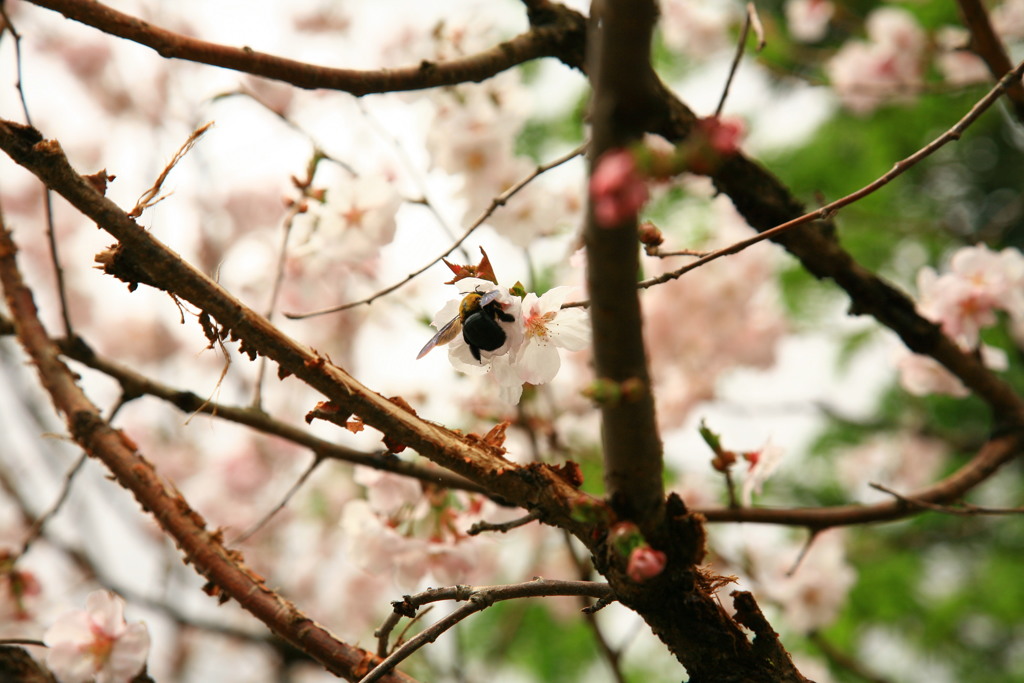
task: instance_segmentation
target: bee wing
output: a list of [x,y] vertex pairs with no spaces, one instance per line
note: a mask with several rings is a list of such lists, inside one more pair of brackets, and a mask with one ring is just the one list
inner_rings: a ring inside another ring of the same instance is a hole
[[495,289],[485,293],[481,295],[479,302],[479,307],[482,308],[486,306],[497,299],[501,293],[501,289]]
[[434,348],[438,346],[447,344],[455,338],[461,330],[462,326],[462,320],[460,315],[456,315],[453,319],[446,324],[426,343],[417,356],[417,360],[422,358]]

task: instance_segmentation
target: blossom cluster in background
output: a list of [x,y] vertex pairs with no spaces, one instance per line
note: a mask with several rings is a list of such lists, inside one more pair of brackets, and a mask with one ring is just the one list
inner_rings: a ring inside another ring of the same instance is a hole
[[[943,332],[967,352],[978,351],[986,365],[993,370],[1005,370],[1008,364],[1005,353],[1000,349],[983,343],[980,336],[982,330],[997,324],[999,312],[1009,317],[1015,339],[1020,343],[1024,342],[1024,255],[1015,247],[996,252],[984,245],[960,248],[952,257],[947,271],[941,274],[930,268],[923,268],[918,275],[919,300],[918,309],[922,315],[941,325]],[[931,358],[903,351],[899,362],[900,378],[904,388],[914,394],[942,393],[957,396],[966,396],[969,392],[958,380]]]
[[[865,20],[865,39],[854,38],[846,42],[826,64],[826,72],[831,84],[843,105],[858,114],[866,114],[885,104],[911,102],[924,90],[926,73],[931,60],[948,84],[959,87],[986,82],[992,77],[985,64],[970,48],[970,35],[962,26],[942,26],[930,37],[911,11],[897,6],[882,6],[872,11]],[[813,0],[789,0],[786,9],[795,38],[814,43],[823,37],[836,10],[831,2]],[[1024,1],[1008,0],[993,6],[990,16],[993,27],[999,37],[1012,43],[1024,38]]]

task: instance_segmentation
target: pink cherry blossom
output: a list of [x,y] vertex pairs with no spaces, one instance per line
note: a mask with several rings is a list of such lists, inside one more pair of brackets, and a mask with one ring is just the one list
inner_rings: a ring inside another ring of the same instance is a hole
[[590,193],[595,219],[600,227],[615,228],[628,220],[634,219],[649,198],[646,182],[640,173],[634,155],[628,150],[619,148],[608,151],[599,160],[590,180]]
[[1016,321],[1024,319],[1024,256],[1018,250],[1009,248],[997,253],[983,245],[962,248],[952,256],[948,272],[940,275],[930,268],[923,269],[918,275],[918,286],[920,297],[918,308],[924,316],[942,325],[944,332],[968,350],[977,347],[980,330],[996,323],[996,311],[1005,311]]
[[[561,309],[562,304],[574,289],[570,287],[555,287],[539,297],[533,293],[527,293],[522,300],[490,282],[475,278],[466,278],[458,282],[461,291],[486,293],[498,289],[502,290],[495,301],[513,321],[495,320],[506,333],[505,343],[493,351],[480,350],[480,360],[474,358],[468,345],[459,334],[448,344],[449,360],[455,369],[470,375],[486,375],[497,385],[500,401],[507,405],[516,405],[521,398],[523,384],[545,384],[553,380],[562,365],[558,348],[575,351],[585,348],[590,340],[589,314],[579,308]],[[458,314],[461,298],[449,302],[436,315],[432,323],[438,330]]]
[[798,41],[809,43],[814,43],[823,39],[827,32],[829,23],[835,11],[834,4],[827,0],[788,0],[785,6],[785,14],[790,34]]
[[[1024,257],[1018,249],[1010,248],[995,252],[983,245],[961,248],[952,256],[947,272],[940,274],[931,268],[924,268],[918,274],[919,300],[917,306],[923,316],[941,325],[943,331],[966,351],[978,350],[985,365],[994,370],[1005,370],[1008,364],[1005,354],[1000,350],[980,343],[980,331],[998,322],[997,311],[1008,313],[1015,326],[1024,322]],[[897,363],[901,385],[913,395],[941,394],[962,397],[969,393],[959,380],[931,358],[905,352]]]
[[924,67],[923,58],[927,36],[909,11],[893,7],[883,7],[873,11],[867,18],[866,27],[868,41],[852,41],[845,44],[826,66],[826,70],[836,92],[845,106],[857,113],[867,113],[887,102],[906,99],[920,88],[923,81]]
[[992,9],[990,16],[993,27],[998,34],[1006,40],[1010,41],[1024,37],[1024,0],[1005,0]]
[[964,86],[988,81],[991,76],[983,60],[969,49],[970,34],[967,30],[960,27],[946,26],[936,31],[935,40],[938,52],[935,58],[936,65],[946,81],[950,84],[956,86]]
[[965,397],[970,393],[958,379],[931,357],[905,352],[897,362],[897,366],[901,386],[912,395],[921,396],[932,394],[940,394],[958,397]]
[[[900,383],[906,391],[914,395],[922,396],[932,394],[941,394],[957,397],[965,397],[970,393],[960,380],[931,357],[912,353],[903,349],[897,363]],[[1002,371],[1008,367],[1008,360],[1005,353],[1000,349],[982,344],[978,350],[985,366],[993,370]]]
[[301,214],[299,223],[306,229],[305,242],[296,247],[296,254],[318,261],[332,261],[341,260],[347,263],[358,263],[375,257],[381,248],[392,242],[396,232],[396,215],[401,205],[400,198],[391,179],[379,172],[348,179],[328,189],[322,203],[312,202],[307,213]]
[[746,132],[743,120],[737,117],[727,117],[713,116],[699,119],[698,124],[705,135],[712,150],[723,156],[729,156],[737,153],[740,149],[740,143]]
[[704,59],[718,50],[731,48],[728,37],[728,28],[735,20],[734,6],[729,3],[686,0],[664,0],[659,3],[663,19],[659,24],[666,44],[669,48],[695,58]]
[[127,683],[145,666],[150,642],[148,631],[144,623],[126,624],[123,614],[125,601],[110,591],[95,591],[87,597],[85,610],[77,610],[65,613],[47,630],[44,640],[49,649],[46,660],[47,665],[62,683],[83,683],[94,680],[98,683]]

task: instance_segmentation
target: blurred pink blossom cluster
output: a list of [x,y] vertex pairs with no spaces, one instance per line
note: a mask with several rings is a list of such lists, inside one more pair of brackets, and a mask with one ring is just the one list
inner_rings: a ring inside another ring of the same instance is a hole
[[[933,268],[923,268],[918,275],[919,302],[918,308],[922,315],[941,325],[943,332],[967,351],[978,350],[985,364],[992,369],[1001,370],[1007,368],[1007,358],[1001,350],[981,343],[980,330],[997,324],[999,312],[1009,315],[1015,338],[1024,338],[1024,255],[1015,247],[996,252],[983,245],[961,248],[951,258],[948,271],[940,275]],[[913,394],[943,393],[958,396],[967,395],[967,388],[931,358],[910,353],[899,360],[900,379],[903,386]]]
[[785,14],[790,34],[797,40],[808,43],[818,42],[824,38],[827,32],[829,24],[835,12],[835,5],[828,0],[788,0],[785,6]]
[[464,531],[485,514],[495,513],[494,505],[476,496],[429,487],[407,477],[360,467],[355,476],[356,482],[366,487],[367,498],[350,500],[345,506],[340,523],[350,556],[359,568],[374,575],[390,575],[397,586],[404,590],[415,590],[425,582],[446,585],[482,581],[494,572],[496,546],[490,539],[467,536]]
[[851,497],[862,503],[873,503],[892,499],[891,495],[872,487],[870,483],[879,483],[898,491],[914,491],[932,482],[946,462],[949,449],[948,445],[937,439],[918,434],[898,433],[875,435],[843,453],[836,463],[837,481]]
[[[467,221],[472,220],[491,205],[495,198],[530,176],[536,168],[536,163],[528,157],[515,152],[516,141],[527,120],[529,99],[514,73],[506,73],[484,87],[456,88],[439,92],[434,96],[435,112],[426,140],[432,166],[462,180],[461,196],[468,202]],[[550,182],[549,177],[540,177],[521,189],[488,216],[487,223],[515,245],[525,247],[538,237],[551,234],[576,222],[582,205],[577,187]]]
[[671,49],[696,59],[704,59],[719,50],[730,49],[729,29],[738,19],[737,5],[713,0],[664,0],[659,4],[663,19],[660,26],[665,44]]
[[[512,406],[519,402],[524,384],[541,385],[552,381],[561,367],[560,349],[579,351],[587,347],[590,339],[590,323],[588,314],[580,307],[561,308],[575,288],[559,285],[539,296],[529,292],[521,299],[503,288],[493,303],[513,320],[494,319],[506,334],[505,342],[493,350],[478,349],[480,360],[476,359],[462,335],[458,335],[448,344],[449,360],[456,369],[470,375],[489,375],[496,383],[501,401]],[[457,283],[463,295],[473,292],[484,294],[499,289],[493,282],[476,278],[464,278]],[[431,324],[440,329],[458,315],[462,297],[449,301],[435,316]]]
[[779,544],[778,531],[773,529],[774,544],[767,539],[759,545],[760,553],[755,553],[752,564],[756,581],[764,596],[784,611],[786,624],[796,631],[807,633],[833,623],[845,603],[850,590],[856,582],[856,572],[846,559],[844,533],[840,530],[830,530],[815,537],[803,558],[796,564],[802,550],[795,542],[786,552],[784,544]]
[[[708,264],[699,270],[699,277],[684,276],[679,282],[647,290],[644,295],[645,340],[653,369],[655,395],[658,400],[658,419],[664,429],[681,425],[696,405],[715,396],[719,380],[728,371],[739,366],[769,367],[776,359],[776,344],[786,332],[787,327],[775,278],[776,261],[762,252],[747,249],[723,261]],[[712,225],[715,231],[707,243],[694,245],[704,249],[718,248],[748,235],[749,231],[728,200],[719,196],[710,205],[682,211],[673,222],[685,225]],[[702,180],[688,183],[688,190],[697,196],[711,192],[710,184]]]
[[300,235],[301,244],[294,250],[296,255],[303,256],[325,269],[331,263],[340,261],[352,264],[375,258],[381,248],[391,243],[396,233],[396,215],[401,205],[401,200],[395,188],[394,180],[381,173],[366,173],[335,184],[324,192],[323,200],[310,202],[308,210],[300,215],[300,226],[304,234]]
[[843,104],[854,112],[865,114],[888,102],[906,100],[918,92],[923,81],[925,61],[924,52],[927,42],[926,34],[909,11],[894,7],[883,7],[873,11],[866,19],[867,41],[858,40],[847,42],[826,65],[826,71],[833,87]]
[[[809,633],[833,623],[845,604],[857,578],[856,571],[846,558],[845,533],[840,529],[832,529],[816,535],[809,544],[806,538],[797,536],[785,529],[770,525],[744,525],[732,528],[714,527],[712,537],[721,554],[713,561],[715,572],[737,575],[740,588],[746,590],[753,589],[763,607],[769,610],[769,618],[780,630]],[[783,619],[777,623],[773,613],[776,609],[782,613]],[[730,584],[726,592],[736,589],[734,584]]]

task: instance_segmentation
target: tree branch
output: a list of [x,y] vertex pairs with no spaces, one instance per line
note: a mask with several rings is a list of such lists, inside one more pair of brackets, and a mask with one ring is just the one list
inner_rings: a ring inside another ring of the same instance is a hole
[[[655,527],[661,520],[664,502],[662,448],[658,434],[643,338],[639,300],[635,285],[639,266],[636,216],[612,227],[599,225],[590,207],[583,236],[586,246],[588,288],[590,292],[595,374],[600,379],[618,383],[629,382],[636,387],[626,399],[601,404],[605,478],[610,502],[620,517],[636,522],[642,529]],[[650,63],[651,36],[658,9],[652,0],[635,1],[610,0],[594,3],[588,64],[593,91],[591,110],[592,140],[589,158],[591,175],[607,151],[625,146],[641,136],[647,126],[651,102],[657,100],[656,77]]]
[[[659,574],[642,583],[629,576],[613,542],[595,552],[595,567],[608,579],[621,603],[638,612],[686,669],[691,683],[730,681],[804,681],[777,639],[760,638],[753,644],[715,599],[715,579],[697,568],[705,553],[702,520],[689,513],[678,496],[664,499],[662,449],[655,419],[636,282],[640,257],[635,215],[612,227],[598,224],[591,205],[585,228],[595,368],[597,379],[632,385],[625,398],[601,405],[606,488],[613,508],[620,517],[635,522],[652,548],[664,554],[666,565]],[[624,147],[655,126],[666,111],[666,93],[650,64],[651,35],[658,11],[654,0],[596,0],[592,5],[587,71],[592,83],[590,170],[591,176],[607,150]]]
[[[93,0],[28,0],[33,4],[61,13],[68,18],[150,48],[165,58],[181,59],[221,67],[289,83],[301,88],[339,90],[358,96],[375,93],[407,91],[483,81],[519,64],[552,54],[553,46],[563,44],[565,34],[574,31],[571,23],[553,23],[534,26],[527,32],[480,53],[444,62],[422,61],[418,66],[395,69],[363,70],[333,68],[305,63],[257,51],[247,47],[236,48],[187,37],[153,25],[136,17],[120,12]],[[562,12],[557,19],[572,18]]]
[[156,381],[112,360],[99,355],[79,337],[72,341],[58,340],[63,355],[116,380],[128,400],[147,395],[162,399],[187,414],[202,413],[249,427],[265,434],[276,436],[311,450],[318,458],[331,459],[404,475],[443,487],[487,494],[482,487],[448,471],[438,468],[426,468],[386,453],[369,453],[355,450],[317,437],[305,430],[277,419],[257,408],[232,406],[205,399],[192,392],[173,388]]
[[770,508],[715,508],[698,510],[710,522],[738,521],[803,526],[816,530],[837,526],[893,521],[916,514],[929,505],[941,506],[960,500],[964,494],[991,476],[999,468],[1024,452],[1024,428],[1018,426],[1014,431],[996,436],[986,443],[970,461],[950,476],[927,488],[887,502],[870,505],[849,505],[821,508],[774,509]]
[[[32,359],[41,380],[56,408],[64,417],[71,436],[89,455],[102,461],[122,485],[130,490],[144,509],[152,513],[163,530],[174,539],[190,563],[210,582],[206,591],[223,599],[233,598],[276,633],[309,654],[335,674],[351,679],[358,678],[358,669],[372,654],[337,640],[268,587],[263,579],[245,567],[241,554],[224,546],[219,531],[209,531],[200,515],[192,509],[180,494],[167,488],[152,466],[137,450],[130,437],[111,427],[77,385],[73,374],[60,358],[60,351],[39,320],[32,293],[23,282],[16,260],[16,247],[6,226],[0,224],[0,282],[22,346]],[[391,680],[412,683],[413,679],[396,673]]]
[[443,600],[463,601],[467,603],[433,624],[394,650],[373,670],[358,683],[371,683],[378,680],[395,666],[419,649],[434,641],[442,634],[467,617],[486,608],[499,601],[532,597],[573,596],[587,596],[599,599],[610,599],[613,595],[609,585],[587,581],[567,581],[538,578],[525,583],[477,587],[460,585],[428,590],[393,603],[394,610],[385,623],[375,634],[378,638],[378,656],[385,656],[387,649],[389,635],[402,617],[414,617],[422,605]]

